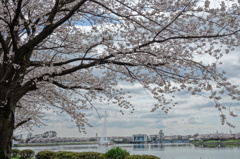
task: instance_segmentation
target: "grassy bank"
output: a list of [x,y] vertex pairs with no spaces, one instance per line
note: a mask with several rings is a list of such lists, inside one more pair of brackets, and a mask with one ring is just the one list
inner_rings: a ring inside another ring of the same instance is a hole
[[220,143],[218,142],[223,143],[240,143],[240,139],[232,139],[230,140],[220,140],[222,141],[216,140],[211,140],[197,141],[192,142],[194,143]]
[[197,141],[196,141],[192,143],[196,146],[211,147],[239,147],[240,145],[240,139],[232,139],[230,140],[220,140],[222,141],[217,140],[213,140]]

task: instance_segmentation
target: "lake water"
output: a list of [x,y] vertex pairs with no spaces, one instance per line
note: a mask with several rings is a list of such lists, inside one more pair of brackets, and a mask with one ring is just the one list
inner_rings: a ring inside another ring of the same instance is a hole
[[16,147],[21,150],[26,149],[31,149],[37,152],[45,150],[56,151],[64,151],[85,152],[89,151],[100,152],[105,152],[109,149],[116,146],[122,147],[122,148],[127,150],[130,154],[145,154],[154,155],[159,157],[162,159],[240,159],[240,147],[228,148],[208,148],[196,147],[191,144],[188,143],[184,144],[117,144],[106,147],[105,146],[91,145],[70,145],[48,146],[42,146],[20,147]]

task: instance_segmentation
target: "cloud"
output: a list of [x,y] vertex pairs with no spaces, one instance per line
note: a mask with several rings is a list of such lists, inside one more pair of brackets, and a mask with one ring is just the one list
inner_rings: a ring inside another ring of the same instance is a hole
[[138,120],[134,119],[136,120],[131,120],[131,122],[127,121],[116,120],[114,121],[109,121],[109,124],[107,126],[110,128],[134,128],[138,127],[153,128],[164,128],[166,127],[163,123],[161,119],[157,120],[151,120],[153,119],[149,120],[145,119],[146,120]]
[[197,117],[191,117],[187,119],[183,122],[186,124],[191,124],[189,125],[196,124],[202,124],[203,122]]
[[[160,108],[154,112],[150,112],[151,109],[156,101],[151,98],[139,83],[132,84],[120,83],[120,87],[132,93],[132,98],[129,99],[133,103],[135,110],[132,115],[130,110],[126,110],[114,105],[103,103],[95,102],[94,105],[97,110],[93,109],[83,110],[93,127],[87,127],[86,130],[88,134],[80,134],[74,122],[71,122],[70,117],[65,114],[61,114],[57,115],[47,111],[47,124],[48,126],[35,129],[34,133],[43,133],[46,131],[53,130],[57,132],[59,136],[75,136],[77,137],[94,136],[98,133],[102,132],[104,115],[105,110],[107,110],[107,127],[109,136],[118,136],[129,135],[138,133],[155,134],[162,128],[166,135],[171,134],[183,134],[206,133],[216,132],[216,131],[228,133],[230,128],[226,125],[222,126],[218,111],[214,106],[214,102],[208,98],[197,95],[193,96],[186,91],[179,92],[175,94],[175,100],[179,104],[170,110],[168,114],[165,114]],[[235,51],[230,54],[222,57],[223,65],[219,68],[226,71],[228,79],[239,85],[240,71],[240,57],[237,51]],[[232,101],[229,99],[224,97],[223,102],[227,109],[223,112],[228,115],[229,108],[240,116],[240,103],[237,101]],[[238,126],[240,120],[239,116],[235,118],[229,118],[229,121],[233,122],[237,127],[233,129],[233,133],[240,132],[240,126]],[[124,111],[124,116],[119,112]],[[100,117],[99,119],[98,113]]]

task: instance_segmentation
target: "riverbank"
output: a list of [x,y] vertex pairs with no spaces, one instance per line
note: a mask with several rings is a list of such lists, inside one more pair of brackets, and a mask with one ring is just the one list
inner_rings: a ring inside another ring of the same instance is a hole
[[84,152],[61,151],[55,152],[57,151],[41,151],[37,152],[37,153],[32,150],[28,149],[23,150],[13,149],[12,154],[15,157],[11,157],[11,159],[34,159],[32,158],[41,159],[50,159],[48,158],[55,159],[60,159],[58,158],[65,159],[70,159],[68,158],[75,159],[102,159],[109,158],[113,159],[117,158],[126,159],[136,159],[140,158],[149,159],[160,159],[159,157],[152,155],[130,155],[130,153],[126,150],[120,147],[111,147],[113,148],[109,149],[105,152],[96,152],[92,151]]
[[20,147],[35,146],[51,146],[66,145],[85,145],[96,144],[100,144],[97,142],[73,142],[71,143],[32,143],[18,144],[14,144],[13,147]]
[[192,142],[195,146],[208,147],[240,147],[240,139],[233,139],[229,140],[212,140],[196,141]]
[[[209,147],[240,147],[240,139],[233,139],[229,140],[205,140],[190,142],[196,146]],[[97,145],[100,143],[96,142],[73,142],[67,143],[62,142],[58,143],[32,143],[18,144],[14,144],[13,147],[19,147],[36,146],[52,146],[69,145]],[[165,142],[168,143],[172,143],[170,142]],[[179,143],[181,142],[176,142]],[[163,142],[162,144],[164,144]]]
[[187,158],[192,159],[201,159],[199,158],[206,159],[239,159],[240,153],[240,146],[238,147],[225,147],[221,148],[215,147],[208,148],[199,146],[199,147],[194,146],[194,144],[188,143],[168,143],[164,144],[160,143],[155,143],[153,144],[117,144],[110,146],[107,147],[103,146],[99,146],[98,144],[82,145],[69,145],[43,146],[39,146],[17,147],[14,148],[21,150],[27,149],[31,149],[37,153],[41,151],[52,151],[56,152],[61,151],[84,152],[98,152],[105,153],[107,150],[117,146],[127,150],[131,155],[145,155],[143,154],[153,155],[157,156],[163,159],[176,159],[176,155],[178,159],[186,159],[186,155],[187,153]]

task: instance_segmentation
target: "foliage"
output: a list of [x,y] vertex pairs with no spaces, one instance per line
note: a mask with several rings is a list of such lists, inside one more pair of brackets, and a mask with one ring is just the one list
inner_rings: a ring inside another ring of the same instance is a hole
[[62,151],[58,152],[54,155],[53,156],[51,159],[103,159],[102,156],[102,154],[97,152],[73,152]]
[[55,153],[56,152],[48,151],[42,151],[38,152],[35,156],[35,159],[51,159],[51,158]]
[[33,158],[35,153],[34,151],[29,149],[24,149],[26,150],[22,150],[19,155],[20,157],[18,158],[22,159],[26,159]]
[[20,150],[18,149],[12,149],[12,155],[10,156],[14,157],[18,157],[20,153]]
[[[221,112],[222,122],[227,123],[224,113],[225,109],[220,103],[222,97],[228,95],[234,100],[239,100],[239,91],[237,87],[228,82],[224,72],[218,71],[217,65],[224,54],[233,51],[239,44],[239,19],[235,15],[238,9],[239,3],[229,4],[223,0],[218,2],[222,8],[211,8],[208,3],[199,3],[195,0],[191,1],[185,0],[169,2],[165,1],[151,1],[147,3],[129,3],[120,1],[113,3],[108,0],[100,1],[92,0],[61,2],[49,0],[33,2],[22,0],[17,4],[3,1],[1,7],[9,12],[1,12],[0,16],[1,21],[0,50],[0,68],[7,71],[0,71],[0,77],[3,82],[0,86],[1,90],[6,90],[1,93],[0,103],[5,103],[15,95],[19,107],[16,107],[16,127],[26,127],[42,125],[44,109],[48,109],[52,107],[65,111],[76,121],[76,125],[82,126],[80,130],[85,130],[83,126],[89,124],[81,110],[90,106],[93,102],[106,100],[125,108],[133,110],[133,106],[129,99],[128,91],[118,87],[120,81],[132,83],[139,83],[152,94],[156,102],[151,111],[161,108],[166,114],[176,103],[174,97],[165,95],[181,91],[187,91],[194,95],[204,93],[216,103],[216,108]],[[200,56],[209,58],[210,55],[214,60],[207,62],[201,62]],[[89,23],[92,26],[75,26],[76,22]],[[101,70],[101,76],[94,74],[95,70]],[[70,98],[74,93],[79,94],[79,98]],[[7,82],[15,83],[5,89]],[[232,110],[230,116],[235,116]],[[50,4],[45,7],[40,7],[46,4]],[[13,19],[10,15],[16,15]],[[54,10],[54,6],[59,9]],[[101,8],[96,10],[93,8]]]
[[125,157],[125,159],[159,159],[161,158],[151,155],[132,155]]
[[73,157],[74,153],[75,152],[64,151],[60,151],[56,153],[52,156],[52,158],[50,159],[76,159]]
[[101,159],[102,155],[102,153],[94,152],[82,152],[78,153],[75,153],[74,156],[76,159]]
[[[240,92],[237,85],[229,82],[224,71],[218,68],[224,55],[234,51],[240,44],[240,36],[239,1],[207,0],[201,3],[197,0],[126,1],[98,0],[46,0],[42,1],[16,0],[0,1],[0,118],[0,133],[0,147],[4,150],[0,152],[0,158],[5,158],[5,154],[11,150],[12,133],[14,128],[23,128],[30,129],[34,126],[44,126],[44,112],[52,108],[56,113],[65,112],[71,116],[80,130],[85,132],[85,126],[90,124],[83,110],[89,110],[94,107],[93,103],[104,102],[134,111],[134,107],[128,89],[122,89],[121,83],[132,85],[132,83],[139,84],[155,99],[151,112],[160,109],[167,113],[177,104],[174,94],[184,90],[192,95],[201,94],[215,102],[215,108],[220,112],[221,122],[232,127],[236,126],[227,120],[227,115],[233,118],[237,116],[232,109],[228,109],[220,102],[226,98],[236,101],[240,101]],[[12,126],[14,120],[16,125]]]
[[44,133],[43,136],[45,138],[52,138],[57,136],[57,133],[54,131],[48,131]]
[[105,153],[104,155],[106,158],[107,159],[123,159],[127,156],[130,155],[128,154],[130,153],[125,150],[119,147],[115,147],[113,148],[112,148]]

